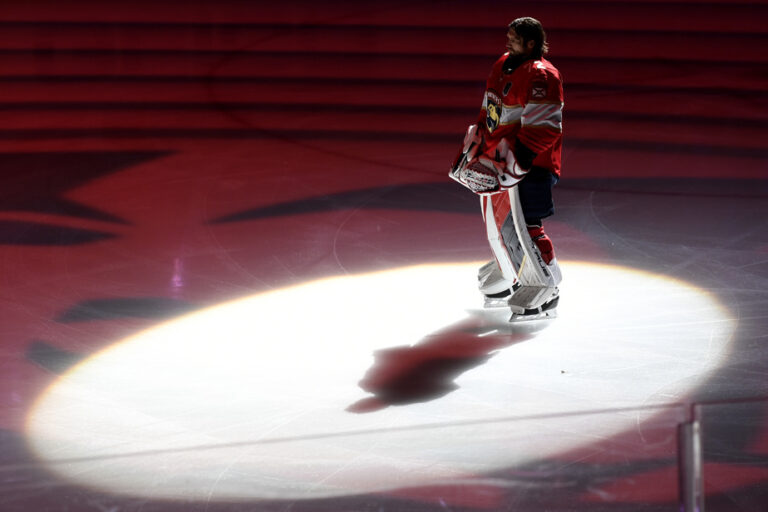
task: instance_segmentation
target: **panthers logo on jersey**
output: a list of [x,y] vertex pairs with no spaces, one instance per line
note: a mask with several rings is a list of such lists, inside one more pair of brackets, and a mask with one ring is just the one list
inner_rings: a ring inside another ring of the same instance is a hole
[[491,91],[488,91],[486,97],[486,124],[489,132],[493,132],[498,127],[500,123],[502,109],[501,104],[502,106],[501,98]]

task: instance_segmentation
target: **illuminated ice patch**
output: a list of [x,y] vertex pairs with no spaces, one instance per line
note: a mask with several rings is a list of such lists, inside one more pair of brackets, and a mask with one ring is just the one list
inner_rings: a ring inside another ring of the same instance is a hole
[[[347,495],[447,482],[535,460],[589,444],[594,439],[634,429],[655,412],[621,412],[590,417],[565,413],[681,401],[716,368],[726,352],[735,323],[713,297],[696,287],[669,278],[624,268],[581,263],[565,263],[559,317],[553,321],[508,325],[506,313],[477,310],[481,301],[474,286],[477,264],[428,265],[324,279],[227,303],[164,323],[99,352],[64,375],[39,399],[28,419],[29,444],[52,471],[79,484],[136,496],[211,500],[296,499]],[[480,344],[489,336],[529,337],[492,353],[488,361],[465,370],[454,380],[458,388],[431,400],[355,414],[346,409],[370,395],[356,385],[374,363],[374,351],[404,345],[436,344],[472,319],[482,328],[471,334]]]

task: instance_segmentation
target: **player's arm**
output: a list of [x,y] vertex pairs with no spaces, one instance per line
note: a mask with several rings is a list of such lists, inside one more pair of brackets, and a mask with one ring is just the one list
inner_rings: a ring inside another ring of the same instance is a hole
[[501,56],[495,63],[486,82],[486,89],[480,111],[473,125],[469,126],[466,132],[462,148],[451,165],[449,176],[474,192],[482,195],[495,192],[502,188],[499,183],[499,167],[502,162],[494,161],[495,147],[488,149],[488,142],[490,135],[487,124],[488,112],[488,91],[492,90],[495,76],[499,74],[505,60],[505,56]]
[[483,107],[476,123],[467,128],[461,150],[454,160],[450,169],[449,176],[474,192],[480,194],[492,193],[500,189],[495,169],[479,164],[478,159],[486,149],[486,139],[488,132],[485,125],[486,101],[484,100]]
[[524,84],[526,99],[521,119],[521,127],[513,146],[512,151],[519,166],[526,170],[530,169],[537,155],[545,151],[552,146],[562,133],[562,122],[563,94],[562,83],[559,76],[546,70],[542,64],[538,63],[528,81]]
[[[511,140],[503,139],[496,145],[483,144],[475,159],[468,159],[465,172],[473,179],[477,177],[481,187],[487,187],[489,193],[514,186],[522,180],[529,171],[538,155],[551,147],[562,134],[562,119],[563,97],[562,84],[558,74],[549,70],[538,61],[531,70],[527,80],[522,84],[520,97],[524,100],[520,123],[521,127],[515,138]],[[498,180],[498,187],[491,185],[493,173]],[[487,193],[485,189],[477,193]]]
[[499,184],[496,170],[491,167],[489,168],[479,163],[478,156],[482,154],[482,149],[484,145],[484,138],[482,129],[475,124],[468,127],[464,140],[462,149],[452,165],[449,174],[451,178],[478,194],[487,194],[499,190]]

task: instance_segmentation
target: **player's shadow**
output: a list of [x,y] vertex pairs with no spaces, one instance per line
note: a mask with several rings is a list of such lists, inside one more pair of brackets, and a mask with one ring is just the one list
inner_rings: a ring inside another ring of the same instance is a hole
[[375,361],[359,383],[360,388],[372,395],[355,402],[345,409],[350,412],[361,413],[375,412],[387,407],[430,401],[444,396],[459,388],[455,381],[461,374],[486,362],[501,350],[531,338],[539,331],[546,327],[547,321],[508,323],[509,313],[490,310],[471,312],[470,317],[427,336],[414,345],[387,348],[374,352]]

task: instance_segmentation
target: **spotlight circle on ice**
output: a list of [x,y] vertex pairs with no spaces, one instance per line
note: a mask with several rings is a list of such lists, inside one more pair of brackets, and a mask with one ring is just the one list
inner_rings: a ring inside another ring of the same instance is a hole
[[[726,354],[735,323],[716,299],[701,289],[674,279],[621,267],[565,262],[558,319],[509,325],[507,312],[481,309],[475,282],[476,263],[425,265],[323,279],[230,302],[169,321],[117,343],[71,369],[42,395],[28,417],[27,432],[31,448],[54,473],[79,484],[136,496],[211,500],[302,499],[359,494],[416,486],[446,483],[544,458],[588,444],[597,428],[601,437],[636,428],[659,411],[654,409],[592,417],[569,413],[685,401],[685,397],[715,369]],[[365,389],[377,356],[399,350],[446,350],[455,355],[485,342],[490,348],[482,358],[456,372],[439,392],[366,410],[354,408],[371,396]]]

